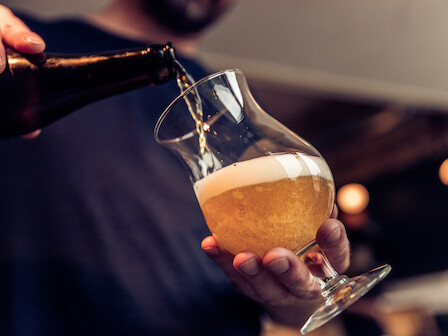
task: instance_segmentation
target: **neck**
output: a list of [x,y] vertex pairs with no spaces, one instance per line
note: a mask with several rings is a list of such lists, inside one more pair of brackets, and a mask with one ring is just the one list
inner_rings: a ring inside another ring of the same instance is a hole
[[171,42],[177,51],[183,55],[192,57],[196,55],[198,50],[199,38],[196,36],[179,36],[166,30],[166,29],[158,24],[151,18],[149,18],[139,0],[115,0],[104,9],[96,13],[88,15],[87,18],[90,23],[102,29],[123,37],[148,43],[159,43],[163,44],[167,42]]

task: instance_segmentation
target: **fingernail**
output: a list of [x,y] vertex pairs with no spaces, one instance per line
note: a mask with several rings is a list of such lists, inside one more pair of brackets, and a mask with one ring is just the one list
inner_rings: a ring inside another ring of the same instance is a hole
[[269,269],[268,270],[274,273],[281,274],[287,272],[290,268],[290,264],[288,259],[284,257],[282,257],[273,261],[267,265],[265,266]]
[[254,258],[252,258],[248,260],[240,265],[238,269],[245,274],[248,275],[252,276],[257,274],[258,273],[260,269],[258,261]]
[[24,39],[25,42],[37,45],[42,45],[46,44],[44,42],[39,36],[35,35],[24,35],[23,39]]
[[208,248],[204,248],[204,251],[210,256],[215,256],[213,257],[219,256],[221,252],[219,248],[217,247],[206,247]]
[[326,244],[334,244],[338,242],[341,236],[342,232],[341,228],[340,227],[336,227],[338,228],[333,229],[324,240]]

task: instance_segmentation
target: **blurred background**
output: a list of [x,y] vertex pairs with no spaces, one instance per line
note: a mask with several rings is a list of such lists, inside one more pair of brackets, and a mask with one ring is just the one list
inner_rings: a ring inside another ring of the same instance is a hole
[[[448,0],[276,0],[244,0],[209,32],[201,46],[201,59],[212,71],[240,67],[248,78],[250,86],[264,109],[317,147],[332,168],[338,192],[337,198],[341,218],[347,227],[352,246],[352,264],[349,274],[358,274],[382,263],[390,263],[394,269],[387,280],[349,311],[328,326],[316,331],[316,335],[388,335],[395,336],[432,335],[448,335],[448,215],[448,13]],[[49,19],[57,15],[80,14],[101,8],[108,1],[5,0],[1,4]],[[268,324],[265,335],[298,335],[296,332]]]

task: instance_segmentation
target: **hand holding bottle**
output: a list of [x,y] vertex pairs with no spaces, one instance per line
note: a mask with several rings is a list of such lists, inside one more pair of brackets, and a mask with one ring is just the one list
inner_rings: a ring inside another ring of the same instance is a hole
[[[0,49],[0,73],[3,72],[6,66],[6,56],[5,47],[10,48],[22,53],[31,54],[35,54],[43,52],[45,49],[45,43],[41,37],[32,31],[17,17],[13,13],[10,9],[0,4],[0,34],[1,38]],[[23,136],[25,138],[33,138],[39,135],[40,130],[35,131]]]
[[2,38],[0,58],[4,65],[0,69],[0,101],[4,110],[0,117],[0,139],[22,135],[28,138],[37,136],[35,131],[43,128],[88,104],[122,93],[147,86],[162,84],[177,77],[178,66],[174,49],[169,42],[165,44],[156,44],[132,49],[108,51],[91,54],[68,54],[44,53],[45,43],[40,36],[34,33],[8,9],[0,5],[0,31]]

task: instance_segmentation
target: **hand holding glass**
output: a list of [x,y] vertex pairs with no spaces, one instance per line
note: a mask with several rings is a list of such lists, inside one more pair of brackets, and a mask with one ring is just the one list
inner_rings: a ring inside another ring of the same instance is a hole
[[209,229],[222,247],[234,254],[249,249],[262,257],[267,250],[276,247],[284,247],[296,253],[307,265],[322,289],[323,301],[321,306],[308,320],[301,330],[303,334],[310,332],[333,318],[358,299],[389,273],[391,266],[385,265],[355,278],[350,279],[334,271],[323,253],[316,244],[315,237],[319,226],[330,217],[333,207],[335,190],[331,171],[323,158],[315,148],[263,111],[251,95],[244,76],[239,70],[228,70],[204,78],[182,93],[164,112],[156,125],[155,136],[157,141],[171,150],[184,162]]

